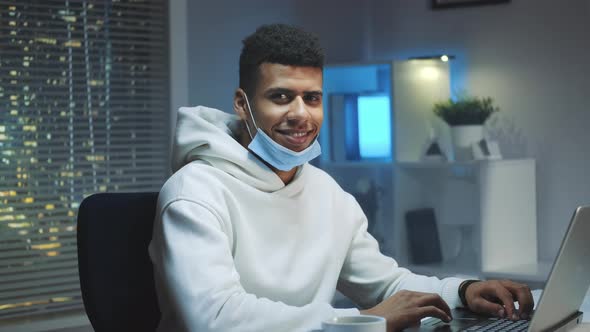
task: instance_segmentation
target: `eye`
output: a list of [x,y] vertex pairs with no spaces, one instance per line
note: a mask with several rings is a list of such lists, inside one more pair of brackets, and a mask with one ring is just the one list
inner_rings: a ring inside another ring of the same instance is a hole
[[269,97],[275,102],[280,103],[284,103],[291,102],[289,101],[293,98],[291,96],[285,93],[277,92],[278,93],[274,93]]
[[318,104],[322,101],[322,97],[321,94],[317,94],[313,93],[315,94],[308,94],[304,96],[304,100],[308,103],[314,105]]

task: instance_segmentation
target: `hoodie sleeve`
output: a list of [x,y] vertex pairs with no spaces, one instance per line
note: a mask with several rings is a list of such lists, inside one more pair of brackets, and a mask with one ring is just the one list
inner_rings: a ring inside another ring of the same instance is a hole
[[401,290],[408,290],[433,293],[439,294],[451,308],[462,306],[458,293],[458,287],[463,280],[458,278],[449,278],[441,279],[414,274],[407,269],[399,267],[396,261],[380,252],[377,241],[367,231],[367,220],[356,202],[352,203],[358,207],[356,215],[359,221],[359,226],[353,238],[341,272],[338,287],[340,291],[364,308],[369,308],[374,306]]
[[[360,314],[357,309],[335,309],[327,303],[311,303],[301,307],[290,306],[284,303],[258,297],[245,291],[240,282],[240,277],[234,265],[228,233],[213,210],[199,203],[186,200],[177,200],[165,207],[155,223],[150,252],[154,265],[159,304],[163,309],[163,321],[167,320],[166,314],[175,316],[176,326],[168,328],[175,331],[308,331],[321,328],[321,322],[336,316]],[[165,323],[161,323],[160,330],[167,331]]]

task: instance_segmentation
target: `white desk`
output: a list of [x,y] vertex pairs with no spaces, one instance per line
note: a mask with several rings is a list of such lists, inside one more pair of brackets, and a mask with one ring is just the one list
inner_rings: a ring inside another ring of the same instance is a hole
[[584,323],[582,324],[581,324],[575,328],[570,331],[574,332],[590,332],[590,323]]

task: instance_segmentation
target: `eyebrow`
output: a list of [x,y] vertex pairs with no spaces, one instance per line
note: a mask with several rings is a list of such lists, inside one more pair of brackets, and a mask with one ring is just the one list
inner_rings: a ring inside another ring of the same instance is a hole
[[[290,94],[291,95],[296,93],[293,90],[285,88],[271,88],[267,90],[266,90],[264,94],[267,95],[278,93]],[[323,92],[320,90],[313,90],[311,91],[304,91],[304,94],[308,95],[310,94],[319,95],[323,95]]]

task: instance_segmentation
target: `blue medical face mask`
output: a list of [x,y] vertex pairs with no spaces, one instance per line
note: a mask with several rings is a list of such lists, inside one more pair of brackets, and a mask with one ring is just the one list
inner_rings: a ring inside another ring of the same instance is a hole
[[321,148],[316,136],[313,143],[303,151],[297,152],[291,150],[279,144],[267,135],[263,130],[258,127],[254,119],[252,111],[247,97],[244,92],[244,95],[250,116],[256,128],[256,135],[253,137],[247,122],[246,125],[248,132],[251,138],[251,142],[248,146],[249,149],[269,164],[278,169],[284,171],[288,171],[307,162],[315,158],[321,154]]

